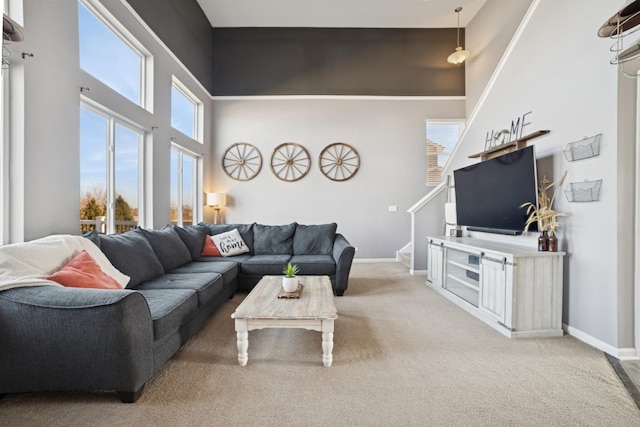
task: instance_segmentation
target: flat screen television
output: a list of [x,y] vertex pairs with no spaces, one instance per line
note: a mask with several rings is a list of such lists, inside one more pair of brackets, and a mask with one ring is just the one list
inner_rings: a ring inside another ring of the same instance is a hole
[[[536,164],[534,147],[530,146],[510,153],[469,166],[454,171],[457,218],[458,225],[467,226],[468,230],[481,231],[504,234],[517,235],[523,232],[527,218],[526,208],[519,207],[524,203],[531,202],[537,205],[537,185]],[[529,226],[529,231],[537,231],[537,223]]]

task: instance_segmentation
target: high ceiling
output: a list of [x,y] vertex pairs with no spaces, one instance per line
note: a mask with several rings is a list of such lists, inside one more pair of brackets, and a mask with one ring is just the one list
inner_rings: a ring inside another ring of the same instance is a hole
[[456,27],[457,23],[455,8],[459,6],[464,7],[460,14],[460,25],[464,28],[484,4],[486,0],[197,0],[213,27],[340,27],[363,28],[427,28]]

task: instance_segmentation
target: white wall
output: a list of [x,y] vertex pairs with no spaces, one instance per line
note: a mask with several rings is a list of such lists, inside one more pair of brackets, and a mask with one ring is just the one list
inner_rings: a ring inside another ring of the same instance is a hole
[[[600,201],[593,203],[568,203],[563,193],[558,195],[556,209],[569,215],[561,221],[560,248],[568,253],[565,259],[564,307],[563,320],[575,334],[582,334],[594,344],[614,353],[633,346],[632,325],[633,319],[629,317],[631,298],[625,298],[634,284],[622,279],[628,277],[629,262],[621,261],[620,247],[629,247],[630,231],[625,237],[621,230],[632,230],[632,203],[620,204],[622,195],[617,189],[621,182],[633,182],[633,171],[621,163],[628,155],[621,156],[618,145],[617,100],[618,75],[615,67],[609,65],[611,40],[596,37],[597,28],[618,9],[607,2],[568,0],[562,2],[542,0],[538,6],[482,107],[467,128],[460,148],[447,168],[447,172],[475,162],[467,156],[483,150],[486,133],[492,129],[508,128],[512,119],[530,111],[527,133],[548,128],[551,133],[534,141],[540,166],[557,179],[565,169],[568,173],[566,183],[595,179],[603,179]],[[600,133],[603,134],[600,157],[568,163],[561,154],[567,143]],[[514,243],[533,244],[535,239],[526,236],[509,239]],[[576,10],[580,10],[579,19],[574,19]]]
[[[214,150],[211,165],[215,190],[228,193],[230,205],[225,209],[226,223],[257,222],[267,224],[284,224],[294,221],[304,224],[335,222],[351,244],[359,248],[356,258],[395,258],[395,252],[410,241],[410,218],[406,210],[428,192],[425,186],[426,172],[425,119],[455,119],[464,117],[464,101],[364,99],[246,99],[214,100]],[[301,143],[310,153],[312,164],[309,174],[297,182],[283,182],[274,176],[269,165],[272,150],[284,141]],[[342,142],[352,145],[360,154],[361,168],[352,179],[342,182],[331,181],[323,176],[318,167],[318,157],[324,146],[334,142]],[[248,142],[258,147],[263,157],[262,171],[253,180],[241,182],[230,179],[221,169],[221,157],[226,149],[235,142]],[[388,212],[388,205],[397,205],[397,212]]]
[[[147,130],[147,139],[149,160],[146,166],[150,191],[153,195],[145,227],[160,227],[169,222],[169,181],[170,143],[171,137],[193,151],[207,156],[211,133],[210,120],[206,122],[204,145],[196,143],[170,127],[170,99],[171,77],[174,73],[186,86],[204,102],[207,115],[212,105],[208,95],[177,63],[145,29],[120,0],[102,0],[105,6],[154,56],[153,88],[154,92],[153,114],[134,105],[79,68],[77,8],[77,0],[25,0],[25,42],[10,45],[15,66],[15,84],[21,79],[21,69],[24,69],[24,129],[13,128],[17,136],[11,140],[11,241],[29,240],[53,233],[79,233],[80,178],[79,173],[79,114],[81,85],[90,89],[86,96],[113,110],[118,111]],[[19,57],[23,51],[33,53],[34,57],[23,60]],[[19,100],[21,93],[11,94]],[[20,111],[16,110],[12,114],[20,117]],[[25,138],[19,137],[22,130]]]
[[510,0],[506,8],[504,0],[488,0],[465,28],[465,48],[471,52],[471,56],[465,63],[465,78],[466,112],[467,118],[474,109],[496,66],[499,62],[527,10],[531,6],[532,0]]

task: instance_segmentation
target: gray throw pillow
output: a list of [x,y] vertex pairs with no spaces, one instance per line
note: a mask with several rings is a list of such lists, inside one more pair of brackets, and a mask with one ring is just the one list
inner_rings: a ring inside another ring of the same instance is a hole
[[280,254],[293,254],[293,238],[296,228],[296,222],[281,226],[254,224],[254,253],[257,255]]
[[204,225],[197,225],[185,227],[174,226],[177,233],[190,252],[192,260],[200,257],[204,246],[205,240],[208,234],[208,228]]
[[96,246],[100,247],[100,235],[97,231],[93,231],[87,232],[83,234],[83,236],[93,242]]
[[295,232],[293,240],[293,250],[295,255],[328,255],[332,254],[337,227],[336,223],[313,225],[298,225]]
[[191,253],[178,234],[173,228],[169,227],[158,230],[150,230],[142,229],[142,233],[146,237],[163,267],[165,272],[172,270],[189,262],[192,260]]
[[130,276],[130,280],[127,287],[131,288],[145,281],[163,274],[164,270],[162,265],[153,250],[148,240],[145,238],[140,229],[134,229],[121,234],[116,234],[110,235],[100,234],[100,248],[115,267],[124,274]]

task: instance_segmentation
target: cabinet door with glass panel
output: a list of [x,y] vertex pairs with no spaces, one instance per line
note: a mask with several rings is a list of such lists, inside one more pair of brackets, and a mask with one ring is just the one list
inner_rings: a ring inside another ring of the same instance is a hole
[[480,254],[460,250],[451,248],[446,248],[446,258],[444,288],[453,294],[476,307],[478,307],[479,301],[480,273]]

